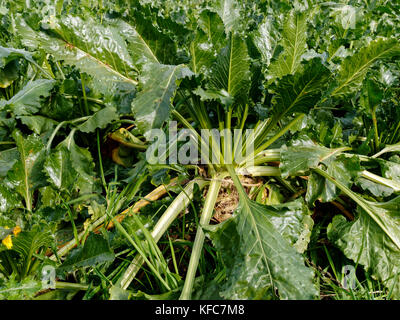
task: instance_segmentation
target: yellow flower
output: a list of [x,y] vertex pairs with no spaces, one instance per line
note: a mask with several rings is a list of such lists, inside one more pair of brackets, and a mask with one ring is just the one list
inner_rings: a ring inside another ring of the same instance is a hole
[[15,237],[16,236],[22,231],[20,227],[18,226],[17,226],[13,229],[13,233]]
[[7,237],[2,240],[3,245],[4,245],[8,248],[6,249],[11,249],[13,245],[12,242],[11,235],[8,235]]

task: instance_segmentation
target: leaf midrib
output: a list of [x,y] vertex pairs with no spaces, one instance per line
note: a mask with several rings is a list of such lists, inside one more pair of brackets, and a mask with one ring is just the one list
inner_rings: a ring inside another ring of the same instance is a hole
[[340,86],[332,92],[332,96],[336,95],[341,89],[345,87],[352,81],[365,71],[365,69],[367,69],[378,59],[383,55],[389,52],[393,49],[393,46],[382,52],[378,55],[364,64],[349,78]]
[[63,38],[59,39],[66,44],[68,46],[82,53],[87,57],[92,60],[106,69],[110,72],[113,73],[119,77],[127,82],[133,83],[134,85],[138,85],[138,81],[129,78],[123,75],[116,70],[112,68],[108,65],[86,51],[75,45],[71,43],[70,43]]

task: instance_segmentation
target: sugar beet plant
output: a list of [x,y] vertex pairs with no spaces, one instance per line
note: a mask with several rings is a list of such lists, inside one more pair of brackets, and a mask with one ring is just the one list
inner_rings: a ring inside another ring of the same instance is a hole
[[400,299],[400,157],[399,79],[400,75],[400,5],[395,1],[376,0],[329,2],[318,1],[248,1],[244,0],[192,1],[14,1],[0,0],[0,299]]

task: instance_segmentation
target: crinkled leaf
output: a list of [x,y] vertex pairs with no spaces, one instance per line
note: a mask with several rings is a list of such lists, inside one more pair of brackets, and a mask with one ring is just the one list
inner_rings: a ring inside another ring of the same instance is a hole
[[10,186],[14,189],[25,199],[25,203],[28,209],[32,210],[33,190],[46,184],[46,180],[42,171],[45,158],[45,148],[40,138],[34,134],[27,137],[25,137],[18,131],[14,131],[13,136],[16,143],[19,154],[19,159],[14,165],[12,169],[8,171],[7,178]]
[[233,97],[226,91],[224,89],[220,90],[215,90],[211,89],[205,90],[203,88],[199,87],[192,92],[199,96],[202,101],[212,100],[216,101],[220,101],[223,104],[227,106],[231,105],[234,101]]
[[199,27],[196,33],[194,40],[190,42],[189,50],[190,50],[191,61],[189,65],[192,71],[197,74],[201,72],[208,73],[208,69],[212,64],[215,59],[217,52],[221,49],[221,45],[225,39],[224,26],[219,16],[216,13],[205,11],[200,16],[199,22]]
[[[358,158],[356,157],[349,158],[349,157],[340,156],[335,159],[326,163],[327,166],[326,171],[333,177],[349,188],[361,170]],[[313,204],[316,200],[320,200],[322,202],[328,202],[336,199],[342,191],[332,183],[314,172],[309,177],[307,188],[306,199],[308,203]]]
[[[301,256],[285,237],[281,235],[280,231],[289,236],[292,232],[293,224],[298,227],[298,220],[286,211],[294,210],[286,205],[277,206],[265,206],[248,199],[241,199],[236,213],[233,217],[214,227],[210,231],[211,238],[216,248],[221,252],[224,263],[227,269],[227,281],[221,294],[226,299],[260,299],[271,298],[273,291],[277,289],[282,299],[312,299],[317,293],[312,281],[313,272],[304,265],[304,261]],[[298,204],[293,207],[299,208]]]
[[[390,289],[393,288],[392,297],[396,299],[400,299],[400,250],[382,231],[378,224],[361,210],[360,215],[355,221],[349,222],[342,216],[336,216],[328,228],[328,236],[330,240],[341,249],[348,258],[363,265],[373,276],[382,281],[385,286]],[[387,212],[391,213],[391,219],[400,219],[398,214],[399,210],[399,198],[395,198]],[[394,202],[398,204],[393,207]]]
[[362,177],[358,177],[355,181],[355,184],[363,190],[368,191],[372,194],[377,197],[386,197],[392,195],[395,191],[391,188]]
[[68,272],[76,268],[91,267],[97,266],[99,264],[107,262],[111,262],[114,260],[115,256],[110,247],[107,241],[100,235],[95,234],[91,233],[86,240],[84,246],[74,249],[61,266],[60,269]]
[[259,25],[258,29],[253,35],[253,41],[261,55],[262,60],[265,66],[268,67],[275,51],[277,44],[277,36],[276,31],[271,20],[267,18],[263,22],[263,23]]
[[9,100],[4,104],[16,115],[28,115],[33,114],[39,111],[41,107],[42,100],[50,95],[50,91],[54,88],[55,80],[40,79],[30,82],[22,89]]
[[22,206],[21,205],[21,201],[19,197],[13,191],[8,189],[6,186],[0,185],[0,213],[4,213],[14,208]]
[[281,173],[283,177],[305,174],[310,171],[308,169],[317,167],[319,163],[330,158],[330,157],[335,156],[339,153],[345,149],[341,148],[332,149],[321,146],[314,143],[310,140],[305,141],[301,140],[295,140],[292,145],[288,147],[284,146],[281,149],[281,158],[280,167]]
[[322,90],[326,87],[328,78],[330,73],[326,67],[322,65],[320,58],[314,58],[306,63],[304,70],[297,72],[293,75],[286,75],[279,81],[277,85],[272,88],[274,95],[272,99],[272,108],[271,112],[275,119],[281,119],[284,115],[293,113],[294,112],[300,112],[307,113],[320,99]]
[[295,73],[299,69],[301,61],[301,56],[306,52],[307,46],[306,42],[307,38],[307,23],[305,14],[292,11],[285,21],[282,37],[281,46],[282,44],[284,50],[276,61],[272,62],[269,69],[269,77],[274,77],[281,78],[286,75]]
[[236,100],[244,99],[247,95],[250,87],[250,74],[249,59],[246,42],[238,36],[231,35],[228,45],[223,48],[219,54],[211,70],[210,81],[208,88],[216,91],[220,91],[224,90],[227,94],[231,96]]
[[50,36],[46,33],[33,31],[22,19],[18,20],[17,28],[22,31],[22,39],[23,43],[35,49],[39,47],[43,48],[46,52],[52,54],[57,61],[63,60],[65,64],[77,67],[80,71],[92,76],[97,89],[102,93],[109,96],[114,94],[124,82],[130,86],[132,92],[137,82],[131,78],[135,75],[133,63],[124,40],[119,34],[119,32],[116,28],[103,26],[91,18],[83,19],[77,16],[68,15],[61,18],[58,23],[52,25],[58,36],[59,37]]
[[[71,181],[63,173],[66,167],[72,167],[76,175],[76,179],[73,187],[77,189],[82,193],[93,193],[96,189],[96,185],[93,159],[90,152],[86,149],[78,146],[75,142],[73,132],[71,132],[67,138],[58,145],[56,149],[61,151],[64,156],[59,161],[58,166],[53,167],[56,173],[54,182],[62,188],[67,188],[62,183],[62,181]],[[67,180],[63,180],[64,176]],[[58,178],[62,179],[58,180]]]
[[379,38],[379,39],[372,41],[366,46],[361,49],[355,54],[346,58],[341,64],[339,73],[337,77],[337,83],[330,96],[343,97],[359,89],[370,67],[379,60],[391,57],[395,55],[400,55],[400,45],[398,39],[391,39]]
[[25,125],[31,130],[37,134],[41,134],[45,132],[47,132],[53,129],[57,124],[57,122],[49,118],[44,117],[39,115],[32,115],[30,116],[22,116],[16,117]]
[[239,5],[236,0],[216,0],[211,2],[211,7],[210,9],[218,13],[224,24],[226,34],[228,34],[232,31],[235,31],[240,25],[240,21],[241,19],[239,9]]
[[80,125],[78,127],[79,130],[86,133],[94,132],[97,128],[103,129],[104,128],[112,122],[118,119],[119,118],[115,107],[109,106],[108,106],[93,114],[91,117]]
[[155,54],[156,50],[152,46],[151,41],[147,41],[143,37],[133,26],[122,20],[117,20],[115,21],[111,21],[112,24],[117,27],[119,34],[122,38],[125,38],[128,43],[128,49],[131,55],[134,65],[139,68],[148,63],[158,63],[159,61]]
[[169,116],[171,104],[171,101],[177,87],[177,80],[190,76],[193,74],[188,68],[183,65],[164,65],[151,63],[145,66],[140,80],[142,87],[142,89],[132,103],[132,112],[134,113],[138,128],[145,134],[151,129],[160,127]]

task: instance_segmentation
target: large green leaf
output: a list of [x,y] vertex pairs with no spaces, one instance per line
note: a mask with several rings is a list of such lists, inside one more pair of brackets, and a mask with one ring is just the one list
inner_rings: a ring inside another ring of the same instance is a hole
[[400,45],[398,39],[391,39],[379,38],[379,39],[372,41],[366,46],[361,49],[355,54],[348,57],[341,63],[336,85],[330,95],[337,97],[343,97],[359,89],[370,67],[374,65],[374,63],[381,59],[389,58],[396,55],[400,55]]
[[[342,216],[336,216],[328,228],[328,236],[330,240],[341,249],[348,258],[362,265],[376,278],[382,281],[385,286],[390,289],[393,288],[392,297],[396,299],[400,299],[400,250],[382,231],[378,224],[361,210],[359,216],[354,222],[349,222]],[[400,206],[399,197],[388,203],[381,205],[381,209],[398,221],[400,217],[398,213]]]
[[22,123],[28,127],[31,130],[37,134],[41,134],[45,132],[47,132],[51,130],[57,125],[57,121],[38,115],[31,115],[27,116],[20,116],[16,119],[20,119]]
[[173,98],[177,85],[177,80],[190,76],[193,74],[188,68],[183,65],[164,65],[152,63],[144,66],[140,80],[142,87],[142,89],[132,103],[132,111],[135,116],[138,128],[145,134],[152,128],[159,128],[169,116],[172,98]]
[[19,116],[24,115],[28,115],[33,114],[39,111],[41,107],[41,103],[44,98],[48,97],[55,84],[55,80],[40,79],[30,82],[22,89],[9,100],[5,104],[14,114]]
[[69,192],[73,190],[78,178],[77,172],[75,170],[72,166],[68,150],[64,148],[57,148],[57,150],[54,150],[51,154],[47,156],[45,161],[44,170],[47,174],[49,176],[49,180],[56,188],[69,193]]
[[[340,155],[337,157],[333,157],[323,163],[327,166],[325,171],[347,187],[350,188],[355,178],[358,176],[361,171],[360,163],[357,157],[347,157]],[[336,199],[342,191],[334,185],[334,184],[312,171],[307,184],[306,201],[313,205],[317,199],[323,202],[328,202]]]
[[122,20],[118,20],[114,21],[109,21],[116,26],[118,30],[121,37],[125,38],[128,43],[128,49],[131,55],[133,62],[136,67],[141,68],[144,64],[151,63],[158,63],[159,61],[156,55],[157,49],[153,47],[152,42],[145,39],[143,37],[135,28],[126,22]]
[[347,148],[341,148],[331,149],[316,144],[310,140],[295,140],[290,147],[284,146],[281,149],[281,155],[280,170],[283,177],[306,174],[308,173],[310,168],[314,168],[318,166],[320,162],[324,162],[330,158],[334,157]]
[[19,158],[7,175],[8,186],[17,191],[25,200],[25,205],[28,210],[32,210],[33,200],[33,191],[37,188],[46,184],[46,180],[42,171],[45,158],[45,149],[43,144],[39,137],[35,135],[31,135],[25,138],[19,131],[14,131],[13,136],[16,143],[19,154]]
[[283,47],[283,53],[281,53],[277,60],[271,63],[269,70],[268,78],[281,78],[288,74],[294,74],[299,69],[301,61],[301,56],[306,52],[307,46],[306,42],[307,38],[307,23],[305,14],[292,11],[285,21],[283,31],[281,44]]
[[280,80],[276,86],[272,86],[271,90],[274,94],[272,101],[272,111],[273,119],[272,123],[274,123],[280,119],[285,115],[295,112],[300,112],[305,113],[315,106],[320,99],[321,93],[327,85],[327,81],[330,73],[326,67],[322,65],[320,58],[315,58],[307,62],[303,70],[297,72],[293,75],[286,75]]
[[345,185],[341,182],[333,177],[325,171],[315,167],[314,171],[327,179],[340,189],[344,193],[354,201],[355,201],[362,210],[362,214],[368,214],[381,229],[381,234],[387,236],[400,250],[400,220],[398,215],[400,207],[399,197],[387,202],[377,202],[369,201],[352,191]]
[[220,18],[216,13],[206,11],[201,14],[199,21],[199,26],[194,39],[190,43],[189,48],[191,59],[189,66],[194,73],[208,72],[208,69],[212,64],[215,59],[216,54],[221,48],[221,44],[224,43],[225,38],[224,27]]
[[257,30],[253,33],[253,41],[255,45],[260,53],[263,64],[268,67],[276,49],[277,45],[277,38],[276,31],[271,20],[271,19],[266,18],[259,26]]
[[29,231],[24,231],[19,234],[14,238],[12,250],[16,251],[25,259],[31,259],[34,253],[35,253],[41,248],[46,247],[51,247],[53,243],[53,239],[51,233],[48,231],[39,230],[38,228],[34,228],[33,230]]
[[212,68],[208,89],[216,91],[221,91],[232,97],[237,101],[246,98],[250,87],[250,73],[249,58],[246,43],[238,36],[231,35],[228,45],[223,48],[217,58]]
[[115,107],[109,106],[108,106],[93,114],[91,117],[80,125],[78,127],[79,130],[86,133],[93,132],[98,128],[104,128],[112,122],[118,119],[118,115]]
[[60,19],[57,24],[50,25],[58,37],[48,35],[47,33],[35,31],[28,26],[24,20],[18,20],[17,28],[21,33],[23,43],[28,46],[34,49],[40,47],[48,53],[52,54],[56,60],[62,60],[66,64],[77,67],[80,71],[92,76],[98,89],[104,94],[113,95],[119,87],[125,84],[129,85],[133,91],[137,81],[133,79],[137,74],[136,69],[129,54],[125,40],[121,37],[117,28],[105,26],[100,24],[91,18],[83,19],[77,16],[67,15]]
[[2,69],[8,65],[6,64],[8,64],[13,61],[20,58],[24,58],[29,61],[33,61],[32,54],[24,50],[20,49],[11,48],[7,48],[0,46],[0,69]]
[[216,0],[212,2],[211,10],[214,10],[219,15],[223,22],[225,27],[226,34],[236,31],[240,25],[241,16],[240,16],[239,5],[236,0]]
[[67,272],[75,269],[76,268],[80,268],[92,266],[107,262],[111,262],[114,260],[115,256],[110,247],[107,241],[100,235],[95,234],[91,233],[86,240],[84,246],[74,249],[59,269]]
[[[220,253],[227,269],[227,281],[221,294],[225,299],[261,299],[272,298],[274,290],[277,289],[282,299],[312,299],[317,293],[312,281],[313,272],[305,266],[303,258],[289,242],[287,238],[290,234],[290,223],[298,213],[293,211],[303,210],[302,206],[297,205],[267,206],[257,203],[247,198],[241,197],[237,211],[233,217],[211,229],[210,234],[212,241]],[[283,237],[280,232],[287,235]]]
[[[72,131],[65,140],[60,143],[56,148],[56,152],[46,163],[46,167],[45,169],[53,185],[62,190],[66,190],[71,187],[70,191],[77,190],[82,194],[95,192],[97,188],[93,159],[91,153],[85,148],[80,147],[75,143],[74,136],[74,132]],[[75,177],[75,181],[71,183],[71,175]],[[71,172],[68,172],[69,168],[73,168]]]

